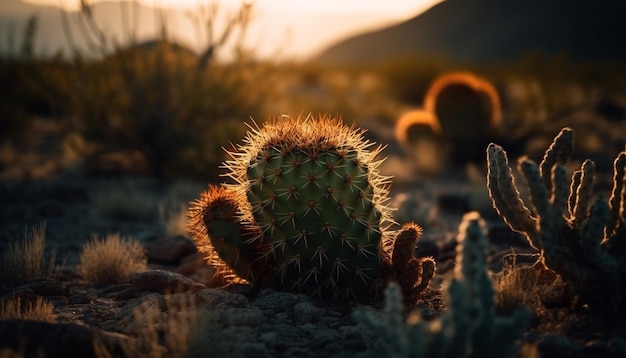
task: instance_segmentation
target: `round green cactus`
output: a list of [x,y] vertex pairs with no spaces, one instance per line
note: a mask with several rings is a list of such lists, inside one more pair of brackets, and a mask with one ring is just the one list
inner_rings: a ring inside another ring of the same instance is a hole
[[252,282],[286,291],[299,292],[326,297],[358,298],[368,294],[376,280],[380,279],[391,265],[393,238],[388,229],[392,222],[391,209],[387,206],[389,178],[381,175],[377,169],[382,160],[375,159],[381,147],[371,149],[372,144],[363,138],[363,132],[346,126],[336,119],[324,116],[320,118],[283,118],[268,122],[260,128],[252,129],[238,148],[229,153],[232,159],[223,164],[234,183],[211,188],[190,209],[190,228],[200,240],[200,249],[208,253],[217,253],[220,260],[240,277]]

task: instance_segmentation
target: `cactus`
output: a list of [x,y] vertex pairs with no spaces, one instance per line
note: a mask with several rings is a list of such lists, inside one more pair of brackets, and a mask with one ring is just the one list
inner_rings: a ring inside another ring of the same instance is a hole
[[412,242],[398,241],[407,252],[398,271],[393,271],[391,252],[394,247],[394,234],[388,229],[392,223],[391,208],[387,206],[389,178],[379,174],[378,167],[382,161],[375,158],[383,148],[370,149],[374,144],[363,139],[362,132],[344,125],[337,119],[324,116],[317,119],[288,117],[267,122],[262,128],[251,128],[242,145],[230,153],[231,159],[223,164],[234,183],[211,187],[190,208],[190,228],[200,249],[208,255],[209,261],[228,277],[244,279],[260,287],[266,287],[324,297],[358,298],[368,296],[382,281],[407,273],[414,281],[405,283],[406,292],[413,294],[426,288],[434,272],[434,260],[413,258],[415,243],[421,232],[416,225],[404,227],[402,238],[412,237]]
[[566,283],[570,292],[581,298],[583,303],[611,309],[620,308],[619,300],[626,295],[626,267],[624,260],[626,253],[626,204],[625,174],[626,151],[620,153],[614,163],[613,190],[609,200],[599,196],[591,205],[595,166],[592,160],[584,160],[581,169],[568,178],[565,166],[573,151],[575,133],[569,128],[564,128],[546,151],[542,161],[539,165],[527,158],[519,160],[519,168],[529,187],[533,210],[529,209],[521,198],[505,152],[500,146],[492,143],[487,147],[488,189],[495,209],[512,230],[524,234],[531,246],[540,252],[540,259],[546,267],[558,273]]
[[372,310],[355,310],[352,317],[382,339],[389,355],[395,357],[511,357],[518,351],[516,342],[528,325],[530,318],[530,312],[520,307],[509,317],[495,316],[494,289],[487,272],[486,253],[487,240],[485,223],[476,211],[465,215],[458,234],[457,261],[455,275],[447,288],[447,301],[448,309],[438,318],[432,321],[424,321],[417,311],[410,312],[406,322],[403,321],[402,294],[397,284],[391,283],[386,289],[385,307],[382,317]]

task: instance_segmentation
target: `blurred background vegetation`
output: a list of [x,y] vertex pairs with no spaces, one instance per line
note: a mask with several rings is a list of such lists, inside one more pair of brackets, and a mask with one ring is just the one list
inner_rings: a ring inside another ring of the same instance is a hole
[[[460,69],[478,73],[492,83],[499,92],[503,111],[502,126],[484,140],[499,139],[520,152],[545,147],[543,142],[532,144],[545,133],[546,142],[564,125],[589,127],[602,136],[587,141],[581,147],[600,152],[610,150],[602,138],[611,137],[615,143],[625,133],[612,130],[623,126],[626,117],[624,100],[626,77],[622,62],[571,61],[566,54],[551,56],[540,53],[530,53],[514,61],[460,64],[449,58],[422,57],[415,55],[392,56],[380,61],[350,64],[259,58],[254,49],[243,46],[255,7],[244,2],[235,13],[223,12],[217,1],[201,7],[188,19],[207,39],[198,53],[171,39],[165,13],[161,13],[159,32],[150,41],[138,41],[134,24],[126,24],[124,42],[107,33],[95,18],[93,5],[82,0],[79,16],[75,19],[61,14],[70,51],[43,55],[35,52],[39,18],[33,17],[21,28],[14,27],[5,32],[4,47],[0,55],[0,114],[0,173],[24,163],[19,154],[37,140],[39,153],[51,161],[53,153],[62,166],[70,166],[87,175],[137,174],[167,179],[194,178],[218,181],[219,165],[226,157],[222,148],[238,142],[246,130],[243,122],[260,121],[285,113],[341,114],[346,122],[370,128],[372,138],[387,142],[394,140],[392,133],[396,120],[406,111],[422,107],[430,84],[440,75]],[[576,114],[582,110],[591,112],[579,124]],[[225,51],[231,51],[226,62],[218,55]]]

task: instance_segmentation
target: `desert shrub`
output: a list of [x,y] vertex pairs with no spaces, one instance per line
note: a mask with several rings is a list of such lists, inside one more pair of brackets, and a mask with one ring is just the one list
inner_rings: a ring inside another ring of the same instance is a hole
[[98,285],[104,285],[123,281],[129,278],[133,274],[146,268],[147,261],[145,252],[143,246],[137,241],[130,239],[122,239],[119,234],[111,234],[103,238],[94,237],[84,245],[79,260],[77,271],[81,277],[93,284]]
[[16,286],[38,278],[53,276],[56,271],[55,259],[56,257],[54,249],[51,254],[48,263],[45,259],[45,222],[29,230],[26,230],[23,240],[14,239],[3,245],[0,255],[0,288]]
[[56,322],[56,316],[54,313],[54,308],[53,304],[39,296],[34,302],[23,302],[20,298],[3,301],[0,301],[0,320],[10,320],[14,319],[23,320],[33,320],[49,322]]
[[[72,84],[67,96],[72,112],[65,122],[71,130],[79,134],[83,144],[74,146],[84,157],[87,171],[109,170],[106,156],[117,152],[131,161],[122,170],[140,171],[161,177],[192,175],[214,178],[213,165],[222,161],[221,146],[229,140],[243,135],[241,123],[250,117],[265,118],[263,103],[271,97],[270,76],[273,67],[259,62],[237,44],[234,59],[227,63],[219,63],[217,54],[234,33],[243,38],[251,14],[251,6],[243,4],[235,17],[227,19],[223,32],[212,37],[199,55],[181,45],[169,41],[165,25],[157,40],[140,43],[132,40],[129,45],[113,45],[103,32],[99,40],[88,39],[99,54],[104,54],[103,58],[93,60],[76,52],[73,70],[66,81]],[[84,20],[97,29],[88,2],[82,2]],[[206,13],[207,23],[214,23],[220,15],[214,6]]]

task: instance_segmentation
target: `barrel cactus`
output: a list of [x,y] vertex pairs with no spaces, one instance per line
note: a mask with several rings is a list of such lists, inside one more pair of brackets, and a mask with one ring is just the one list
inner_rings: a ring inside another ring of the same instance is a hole
[[[385,281],[404,274],[401,270],[409,270],[413,281],[404,285],[405,290],[414,295],[426,288],[435,270],[433,258],[417,258],[413,255],[415,243],[422,230],[415,224],[405,226],[400,236],[411,239],[398,240],[396,251],[408,251],[404,256],[394,252],[395,234],[389,229],[393,222],[388,201],[389,177],[381,176],[377,167],[383,161],[376,158],[381,149],[363,138],[363,131],[345,126],[340,120],[326,116],[318,118],[287,117],[269,121],[260,128],[251,128],[242,144],[229,154],[232,159],[223,163],[233,183],[210,187],[190,208],[190,229],[199,247],[227,281],[243,279],[259,287],[267,287],[290,292],[300,292],[324,298],[357,299],[368,297]],[[403,261],[392,266],[393,255]]]

